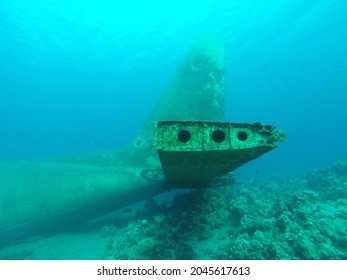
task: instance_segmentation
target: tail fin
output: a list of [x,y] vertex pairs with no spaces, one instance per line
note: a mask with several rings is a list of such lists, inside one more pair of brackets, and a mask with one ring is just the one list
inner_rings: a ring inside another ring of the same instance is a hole
[[194,120],[217,121],[223,121],[225,116],[224,111],[224,95],[225,91],[224,82],[225,78],[224,55],[224,43],[222,38],[215,36],[208,36],[200,40],[193,45],[180,67],[165,91],[161,96],[131,146],[141,148],[150,146],[152,141],[152,122],[160,120]]

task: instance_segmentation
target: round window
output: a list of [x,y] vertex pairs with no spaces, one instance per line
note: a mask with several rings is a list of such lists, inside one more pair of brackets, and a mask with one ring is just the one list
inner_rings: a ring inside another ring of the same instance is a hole
[[191,135],[189,131],[185,130],[181,130],[180,132],[179,130],[178,136],[178,140],[183,143],[185,143],[189,141],[191,137]]
[[245,141],[248,137],[247,133],[243,131],[240,131],[237,136],[240,141]]
[[212,133],[211,137],[212,135],[212,140],[217,143],[220,143],[224,141],[226,137],[225,132],[221,130],[216,130]]

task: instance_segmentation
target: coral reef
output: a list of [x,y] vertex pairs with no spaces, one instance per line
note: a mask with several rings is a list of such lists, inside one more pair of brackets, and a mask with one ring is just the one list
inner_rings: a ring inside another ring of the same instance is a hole
[[232,186],[194,190],[177,196],[172,206],[168,207],[151,205],[150,209],[146,209],[139,213],[135,220],[117,231],[108,227],[100,233],[102,238],[108,238],[108,242],[102,257],[108,259],[347,259],[347,164],[341,162],[327,169],[319,170],[300,176],[273,178],[262,178],[240,179]]

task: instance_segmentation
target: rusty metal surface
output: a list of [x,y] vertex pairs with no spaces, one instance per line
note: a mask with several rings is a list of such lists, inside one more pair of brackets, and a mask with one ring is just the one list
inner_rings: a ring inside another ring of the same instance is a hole
[[273,126],[256,123],[252,124],[248,123],[215,122],[199,121],[159,121],[154,123],[154,133],[153,148],[157,149],[164,173],[168,181],[174,183],[192,185],[208,184],[214,178],[224,175],[246,163],[277,147],[275,142],[285,140],[286,136],[284,132],[279,131],[275,131]]

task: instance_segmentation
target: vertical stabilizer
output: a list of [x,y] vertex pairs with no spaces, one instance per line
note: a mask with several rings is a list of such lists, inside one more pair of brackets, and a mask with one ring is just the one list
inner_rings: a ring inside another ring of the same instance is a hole
[[173,120],[180,121],[189,120],[224,121],[224,95],[225,91],[224,82],[225,78],[224,55],[224,43],[222,38],[215,36],[207,36],[195,43],[189,52],[165,91],[161,96],[133,143],[134,147],[150,147],[152,140],[152,122],[160,120],[164,120],[168,121]]

